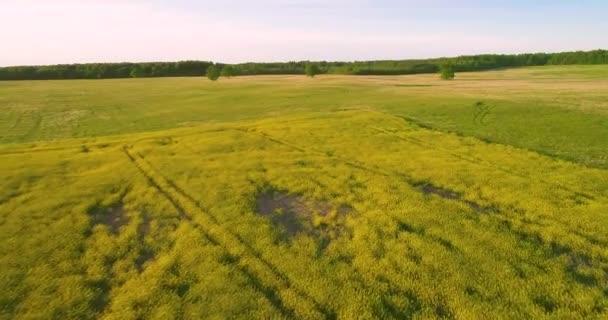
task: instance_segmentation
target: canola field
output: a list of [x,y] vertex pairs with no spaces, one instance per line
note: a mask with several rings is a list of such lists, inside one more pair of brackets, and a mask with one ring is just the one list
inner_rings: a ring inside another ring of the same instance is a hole
[[252,319],[599,319],[608,317],[608,102],[608,67],[545,67],[462,74],[449,83],[432,76],[372,77],[325,76],[313,79],[291,76],[233,78],[213,83],[200,79],[164,79],[0,82],[0,133],[0,169],[0,319]]

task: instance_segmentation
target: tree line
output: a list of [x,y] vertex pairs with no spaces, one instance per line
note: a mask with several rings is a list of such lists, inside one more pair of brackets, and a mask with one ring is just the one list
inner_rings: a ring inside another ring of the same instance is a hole
[[208,68],[212,66],[221,72],[226,69],[225,73],[230,76],[249,75],[293,74],[307,74],[307,66],[314,66],[315,72],[319,74],[374,75],[395,75],[429,73],[439,72],[441,65],[450,64],[456,72],[469,71],[478,71],[509,67],[580,64],[608,64],[608,50],[594,50],[592,51],[581,51],[553,53],[499,54],[472,55],[447,58],[396,60],[358,61],[351,62],[303,61],[265,63],[243,63],[230,65],[205,61],[158,62],[138,63],[99,63],[34,66],[17,66],[0,68],[0,80],[35,80],[58,79],[90,79],[156,77],[203,76],[207,74]]

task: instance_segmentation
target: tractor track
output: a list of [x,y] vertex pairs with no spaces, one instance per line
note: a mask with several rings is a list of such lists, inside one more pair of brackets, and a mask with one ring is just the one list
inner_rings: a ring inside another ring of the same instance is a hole
[[[240,236],[222,227],[215,217],[209,214],[189,195],[174,183],[153,169],[149,163],[140,155],[131,151],[128,147],[124,147],[123,151],[127,157],[148,181],[150,185],[167,198],[178,211],[180,216],[199,230],[212,243],[220,247],[232,256],[238,269],[250,280],[253,286],[267,298],[270,302],[284,317],[289,318],[335,319],[337,315],[305,292],[294,285],[287,275],[281,272],[250,245]],[[299,297],[294,301],[286,301],[285,296],[294,296]],[[314,311],[312,315],[310,310]]]
[[[422,192],[420,186],[425,184],[425,181],[421,181],[404,173],[380,168],[356,161],[348,159],[335,155],[328,155],[321,151],[310,148],[301,147],[275,137],[269,134],[258,130],[252,131],[241,130],[252,134],[256,134],[276,143],[290,148],[303,153],[310,153],[324,156],[341,162],[348,166],[375,174],[387,177],[395,177],[399,178],[415,189]],[[589,235],[583,234],[578,230],[565,222],[551,217],[544,216],[543,218],[556,224],[560,225],[573,234],[592,244],[608,245],[607,241]],[[489,206],[481,206],[475,202],[460,198],[455,199],[449,199],[464,203],[479,213],[485,213],[492,212],[504,215],[505,211],[497,204],[492,201],[488,200],[493,205]],[[524,213],[528,210],[511,206],[506,209],[520,213]],[[434,146],[417,141],[407,141],[428,148],[432,148],[437,149]],[[510,215],[512,219],[519,220],[525,224],[531,223],[524,218],[517,217]]]
[[514,169],[490,163],[486,160],[482,159],[478,157],[474,157],[458,153],[436,145],[424,142],[419,139],[409,137],[405,137],[383,129],[371,126],[370,128],[373,130],[386,135],[392,136],[402,141],[422,147],[439,151],[459,159],[473,164],[482,166],[525,179],[533,179],[546,185],[558,188],[573,194],[573,197],[582,197],[588,200],[596,200],[595,196],[590,194],[578,191],[568,186],[558,183],[550,181],[537,177],[531,177],[530,174]]

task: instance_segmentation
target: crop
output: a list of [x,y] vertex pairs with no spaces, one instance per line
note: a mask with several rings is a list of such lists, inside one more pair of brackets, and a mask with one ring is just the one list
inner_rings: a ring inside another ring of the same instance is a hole
[[[0,145],[0,318],[114,319],[221,318],[334,318],[575,319],[608,317],[608,171],[602,168],[605,151],[585,151],[586,145],[546,147],[557,153],[567,150],[584,150],[572,156],[578,163],[516,147],[529,141],[515,133],[505,138],[490,129],[517,123],[507,106],[523,103],[524,97],[516,95],[508,103],[489,96],[514,94],[521,87],[495,88],[491,84],[473,97],[457,96],[455,86],[470,93],[480,89],[458,82],[475,75],[463,75],[448,83],[435,97],[426,96],[428,87],[386,85],[393,78],[336,78],[294,79],[304,90],[267,78],[236,79],[212,84],[218,91],[201,98],[184,87],[174,107],[155,118],[162,102],[145,107],[125,91],[110,100],[90,102],[109,106],[75,120],[72,132],[91,133],[87,138],[66,131],[56,132],[41,125],[29,135],[21,135],[20,127],[2,129],[18,142]],[[32,84],[46,87],[40,95],[60,97],[59,89],[76,105],[84,106],[86,98],[77,98],[69,82]],[[558,109],[552,117],[568,114],[581,121],[591,114],[603,119],[603,111]],[[114,81],[76,84],[101,98]],[[267,82],[288,88],[262,104],[255,90],[269,90]],[[211,110],[179,100],[187,94],[209,104],[225,103],[224,110]],[[200,117],[194,110],[204,110],[216,122],[190,123],[183,128],[162,128]],[[59,103],[41,107],[42,124],[53,115],[62,118]],[[229,114],[248,99],[260,114]],[[351,105],[358,98],[371,100],[385,96],[375,108]],[[467,124],[464,115],[437,121],[454,110],[471,109]],[[298,95],[292,110],[275,111],[293,95]],[[339,93],[349,90],[352,82],[371,95]],[[137,88],[143,80],[163,88],[158,80],[140,79],[124,82]],[[144,117],[111,109],[119,107],[143,111]],[[490,142],[475,135],[512,141],[513,145]],[[411,109],[393,104],[399,97],[412,104]],[[446,110],[422,104],[443,100]],[[31,95],[21,103],[33,106],[38,102]],[[549,108],[551,99],[539,93],[538,98]],[[56,141],[33,141],[35,137],[62,138]],[[113,118],[115,127],[103,122],[103,114]],[[401,85],[413,85],[419,78],[406,78]],[[592,101],[597,93],[590,89],[584,101]],[[207,88],[207,80],[195,85],[184,79],[191,86]],[[587,166],[585,159],[593,159],[600,167]],[[86,122],[91,123],[90,131],[79,131]],[[428,83],[445,83],[429,75]],[[132,128],[131,121],[149,121]],[[168,92],[158,93],[162,99],[169,99]],[[571,99],[566,92],[557,101]],[[240,89],[242,96],[229,96]],[[10,86],[2,92],[17,92]]]

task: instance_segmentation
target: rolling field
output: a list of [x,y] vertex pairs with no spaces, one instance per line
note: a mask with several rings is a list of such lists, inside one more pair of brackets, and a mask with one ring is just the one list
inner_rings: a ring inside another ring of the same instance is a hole
[[608,66],[560,66],[458,74],[455,81],[439,81],[437,75],[369,77],[326,76],[310,79],[299,76],[268,76],[222,79],[216,83],[197,78],[0,82],[0,219],[0,319],[172,319],[226,318],[305,319],[603,319],[608,315]]

